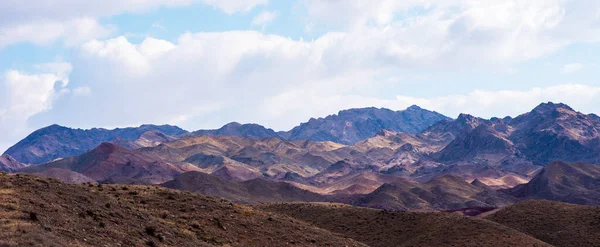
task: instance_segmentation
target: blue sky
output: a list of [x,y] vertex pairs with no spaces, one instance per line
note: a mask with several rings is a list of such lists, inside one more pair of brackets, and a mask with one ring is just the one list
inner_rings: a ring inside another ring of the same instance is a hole
[[260,0],[92,0],[88,1],[70,0],[7,0],[0,3],[0,152],[36,129],[55,123],[78,128],[135,126],[146,123],[175,124],[190,130],[218,127],[230,121],[258,123],[279,130],[286,130],[311,117],[325,116],[346,108],[374,106],[400,110],[414,104],[454,117],[462,112],[484,117],[515,115],[525,112],[543,101],[565,102],[583,113],[600,113],[600,83],[597,79],[600,72],[600,2],[566,0],[498,1],[349,0],[345,1],[308,0],[286,1]]

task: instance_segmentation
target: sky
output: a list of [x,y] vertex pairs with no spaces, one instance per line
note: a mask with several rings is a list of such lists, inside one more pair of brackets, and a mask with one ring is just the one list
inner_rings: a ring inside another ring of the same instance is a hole
[[77,128],[137,126],[143,124],[173,124],[189,130],[219,127],[228,122],[257,123],[276,130],[287,130],[309,118],[326,116],[342,109],[373,106],[401,110],[413,104],[453,117],[463,112],[484,118],[519,115],[546,101],[563,102],[584,113],[600,113],[600,1],[558,0],[430,0],[128,0],[1,0],[0,5],[0,153],[38,128],[54,124]]

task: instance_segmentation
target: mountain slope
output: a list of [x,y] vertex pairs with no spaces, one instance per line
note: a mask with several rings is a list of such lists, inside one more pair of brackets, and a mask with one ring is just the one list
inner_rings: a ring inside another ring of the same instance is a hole
[[365,246],[360,243],[340,235],[316,227],[290,217],[260,210],[244,205],[235,204],[225,200],[182,191],[171,190],[154,186],[108,185],[74,185],[64,184],[54,180],[25,175],[0,175],[0,236],[0,246],[179,246],[183,247],[210,246],[285,246],[289,245],[308,246]]
[[256,124],[242,124],[235,122],[227,124],[222,127],[218,129],[212,130],[200,130],[192,132],[192,135],[197,135],[220,136],[237,136],[249,138],[257,138],[257,139],[273,137],[278,138],[282,137],[272,129],[268,129],[260,125]]
[[100,146],[84,154],[67,158],[41,165],[28,167],[20,172],[33,173],[42,173],[47,170],[55,168],[64,169],[82,174],[98,182],[105,183],[136,183],[153,184],[162,183],[171,180],[177,175],[186,171],[195,170],[194,166],[180,166],[163,161],[158,158],[146,155],[109,143],[102,143]]
[[26,165],[19,162],[9,155],[5,154],[0,156],[0,171],[9,172],[13,172],[19,169],[25,168],[27,166]]
[[420,183],[403,180],[399,180],[394,183],[388,183],[383,185],[371,193],[356,198],[352,198],[348,201],[342,200],[342,202],[347,202],[353,205],[383,209],[398,210],[425,209],[436,209],[441,210],[456,209],[474,207],[498,207],[508,205],[516,200],[510,196],[500,193],[488,188],[470,184],[461,179],[451,176],[437,177],[425,183]]
[[240,182],[225,180],[218,177],[200,172],[188,172],[178,176],[173,180],[160,185],[169,188],[201,193],[207,195],[220,197],[237,202],[250,203],[277,202],[310,201],[324,201],[325,197],[318,194],[303,190],[284,182],[279,182],[269,181],[262,179],[256,179]]
[[543,242],[513,229],[496,223],[478,218],[461,216],[456,214],[431,212],[423,213],[392,211],[383,211],[336,204],[315,204],[296,203],[292,204],[280,204],[266,205],[262,208],[270,211],[287,215],[330,231],[342,234],[375,247],[400,246],[494,246],[551,246]]
[[600,207],[584,206],[548,201],[534,201],[521,202],[504,208],[484,218],[507,226],[556,246],[600,246],[600,233],[598,229],[600,225],[598,218],[600,218]]
[[135,128],[126,128],[110,130],[96,128],[87,130],[77,129],[73,129],[57,125],[53,125],[37,130],[13,146],[8,149],[5,153],[10,155],[20,162],[27,164],[42,164],[56,159],[79,155],[99,145],[103,142],[109,142],[119,138],[130,141],[134,141],[146,132],[155,130],[170,136],[181,136],[187,134],[187,132],[175,126],[164,125],[160,126],[152,125],[145,125]]
[[528,199],[544,199],[578,204],[591,205],[600,205],[600,166],[591,164],[578,163],[554,162],[544,167],[528,184],[519,185],[514,188],[507,190],[507,193],[519,198]]
[[153,130],[142,133],[136,140],[129,140],[118,137],[114,140],[110,142],[129,149],[136,149],[144,147],[154,147],[162,143],[167,142],[173,141],[177,139],[177,137],[170,136],[156,130]]
[[381,130],[386,129],[401,132],[416,133],[425,129],[435,123],[442,120],[450,119],[438,113],[422,109],[416,106],[412,106],[403,111],[394,111],[387,109],[369,108],[353,109],[341,111],[336,115],[331,115],[324,118],[314,119],[310,119],[307,123],[303,123],[289,131],[289,140],[297,140],[330,141],[345,144],[352,144],[371,137]]
[[536,165],[546,165],[553,161],[558,160],[570,162],[600,163],[600,121],[592,115],[586,115],[576,111],[564,104],[557,104],[549,102],[541,104],[530,112],[516,117],[507,123],[515,129],[511,134],[509,138],[515,143],[518,149]]

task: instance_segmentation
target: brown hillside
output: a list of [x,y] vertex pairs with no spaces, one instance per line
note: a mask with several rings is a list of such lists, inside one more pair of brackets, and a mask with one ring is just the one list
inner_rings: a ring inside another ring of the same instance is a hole
[[275,204],[264,206],[265,209],[273,212],[282,213],[307,222],[322,228],[345,235],[374,247],[401,246],[495,246],[551,246],[543,242],[510,228],[493,222],[478,218],[469,218],[457,214],[445,213],[426,213],[387,211],[355,207],[338,204],[308,204],[296,203],[294,204]]
[[551,244],[558,246],[600,246],[600,207],[575,205],[566,203],[538,200],[524,201],[504,208],[486,217],[486,219],[497,222],[525,233]]
[[47,179],[29,175],[0,175],[0,246],[195,246],[284,246],[288,245],[305,246],[364,246],[357,242],[289,217],[254,209],[248,206],[234,204],[228,201],[191,193],[151,186],[95,185],[79,185],[65,184],[53,179]]

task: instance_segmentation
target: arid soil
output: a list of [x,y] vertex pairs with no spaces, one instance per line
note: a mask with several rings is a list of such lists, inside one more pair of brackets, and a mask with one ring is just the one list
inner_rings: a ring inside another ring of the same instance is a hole
[[93,185],[89,184],[77,185],[65,184],[53,179],[42,178],[30,175],[11,175],[1,174],[0,179],[0,246],[289,246],[364,246],[363,244],[338,234],[331,233],[290,217],[258,210],[248,206],[235,204],[228,201],[192,193],[151,186],[121,185]]
[[313,203],[296,203],[292,204],[274,204],[262,206],[265,210],[285,214],[307,222],[330,231],[342,234],[372,246],[470,246],[552,246],[539,240],[508,227],[480,218],[471,218],[452,213],[387,211],[349,206],[341,204]]
[[535,201],[525,201],[507,207],[485,217],[486,219],[497,222],[533,236],[548,243],[558,246],[600,246],[600,208],[593,206],[584,206],[550,201],[539,200]]

